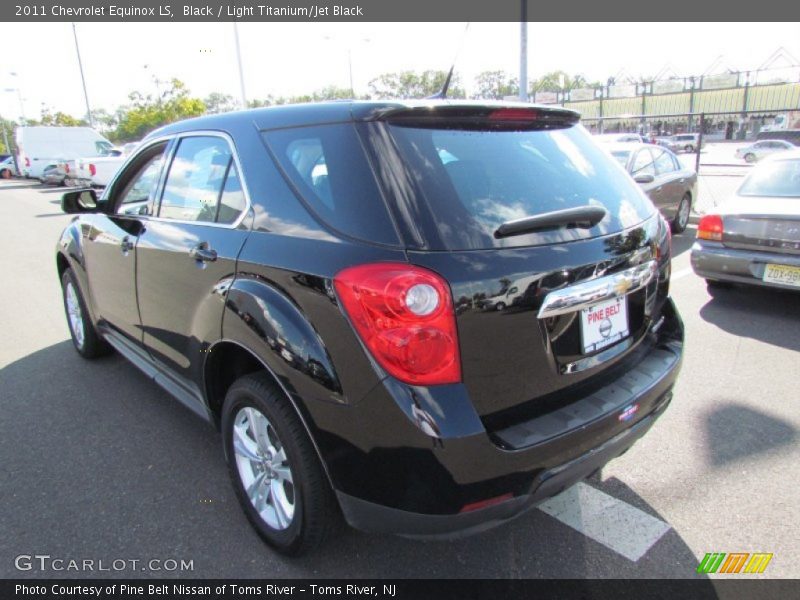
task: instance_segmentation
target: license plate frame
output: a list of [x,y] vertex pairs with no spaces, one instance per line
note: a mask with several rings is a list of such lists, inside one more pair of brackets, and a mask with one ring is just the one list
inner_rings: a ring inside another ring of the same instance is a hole
[[800,288],[800,267],[775,263],[766,263],[761,280],[767,283],[773,283]]
[[599,302],[580,311],[581,337],[581,343],[583,354],[591,354],[625,339],[630,335],[627,295]]

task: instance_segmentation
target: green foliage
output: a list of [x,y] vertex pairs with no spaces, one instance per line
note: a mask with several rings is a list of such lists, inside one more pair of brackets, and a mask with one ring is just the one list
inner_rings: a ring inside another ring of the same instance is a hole
[[159,127],[180,120],[201,115],[206,112],[206,105],[201,99],[191,97],[184,83],[174,78],[170,83],[170,87],[163,91],[155,99],[150,95],[144,95],[139,92],[132,92],[129,96],[130,104],[118,111],[118,125],[111,137],[117,141],[122,142],[137,140]]
[[[294,104],[346,99],[353,99],[354,97],[349,89],[332,86],[328,86],[309,94],[285,97],[281,95],[277,97],[270,95],[263,99],[250,100],[248,103],[248,108],[256,108],[274,106],[288,104]],[[361,97],[362,100],[367,97]]]
[[[85,126],[87,123],[63,112],[59,111],[54,114],[50,113],[48,109],[43,109],[40,124],[43,126],[57,126],[70,127]],[[27,124],[31,125],[34,123],[29,123]]]
[[546,74],[530,83],[530,92],[539,90],[546,91],[556,91],[590,87],[600,87],[603,85],[599,82],[590,82],[581,74],[571,76],[562,70],[558,70]]
[[501,69],[494,71],[485,71],[477,75],[475,80],[476,88],[474,95],[476,99],[497,100],[501,100],[506,96],[519,96],[519,83],[517,78],[511,77]]
[[213,92],[205,98],[204,102],[206,106],[206,112],[210,114],[215,114],[229,112],[235,110],[239,106],[233,97],[233,96],[217,92]]
[[[431,96],[440,91],[447,76],[447,71],[428,70],[421,73],[417,73],[413,71],[406,71],[383,74],[369,82],[370,97],[378,99],[419,99]],[[465,98],[465,92],[460,86],[460,81],[458,76],[454,74],[447,94],[448,98]]]

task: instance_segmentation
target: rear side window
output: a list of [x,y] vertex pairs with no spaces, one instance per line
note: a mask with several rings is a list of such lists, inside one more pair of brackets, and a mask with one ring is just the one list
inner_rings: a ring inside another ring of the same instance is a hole
[[[583,127],[577,125],[554,129],[512,130],[446,128],[446,123],[434,128],[412,126],[390,123],[388,127],[404,160],[403,166],[417,186],[432,215],[440,239],[435,245],[451,250],[461,250],[511,246],[527,246],[596,236],[614,232],[639,224],[655,212],[652,204],[614,158],[595,144]],[[494,239],[494,231],[505,222],[547,212],[586,205],[598,205],[607,208],[607,217],[591,230],[573,230],[516,236],[503,239]],[[647,152],[651,170],[653,157]]]
[[391,245],[398,244],[397,236],[376,181],[352,124],[335,124],[320,126],[288,129],[265,132],[263,136],[285,175],[310,210],[322,221],[343,234],[367,241]]

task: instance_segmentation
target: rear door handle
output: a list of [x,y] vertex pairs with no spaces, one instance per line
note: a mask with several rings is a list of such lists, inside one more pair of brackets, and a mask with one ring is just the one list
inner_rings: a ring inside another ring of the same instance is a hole
[[192,248],[189,253],[190,257],[191,257],[198,261],[207,262],[211,262],[216,261],[218,255],[216,251],[210,248],[206,242],[203,242]]

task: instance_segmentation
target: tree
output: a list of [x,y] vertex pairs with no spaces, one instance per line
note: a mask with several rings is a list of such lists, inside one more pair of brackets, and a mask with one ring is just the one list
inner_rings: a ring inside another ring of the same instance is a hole
[[[432,96],[440,91],[447,76],[447,71],[442,71],[427,70],[421,73],[417,73],[413,71],[405,71],[383,74],[369,82],[370,96],[377,99],[417,99]],[[465,98],[465,92],[460,86],[460,81],[458,76],[454,74],[447,95],[451,98]]]
[[519,84],[517,78],[511,77],[501,69],[494,71],[485,71],[477,75],[475,81],[477,89],[473,97],[479,99],[495,99],[500,100],[507,96],[519,96]]
[[44,126],[61,126],[68,127],[85,126],[87,123],[63,112],[59,111],[53,114],[47,109],[43,109],[40,123]]
[[599,82],[589,82],[584,76],[579,74],[571,76],[562,70],[558,70],[546,74],[531,83],[531,91],[541,90],[546,91],[568,90],[577,88],[594,87],[600,87],[603,85]]
[[204,102],[206,106],[206,111],[211,114],[215,114],[233,111],[239,106],[233,97],[233,96],[217,92],[213,92],[205,98]]
[[184,83],[177,79],[172,79],[169,87],[156,98],[136,92],[129,94],[130,105],[118,110],[119,121],[117,127],[112,136],[116,141],[124,142],[138,140],[156,128],[179,120],[202,115],[206,112],[206,106],[201,99],[192,97]]

